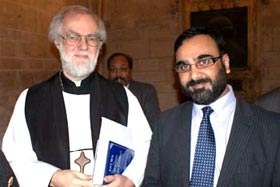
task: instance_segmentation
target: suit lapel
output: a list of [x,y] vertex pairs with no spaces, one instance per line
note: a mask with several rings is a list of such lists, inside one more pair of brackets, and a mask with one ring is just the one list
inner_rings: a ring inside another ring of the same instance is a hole
[[237,104],[234,118],[232,126],[231,132],[226,151],[224,158],[223,163],[218,182],[217,186],[220,187],[229,185],[229,182],[234,174],[238,166],[239,161],[241,158],[253,131],[253,126],[251,118],[252,114],[247,104],[242,101],[237,100]]
[[191,124],[192,108],[192,104],[187,104],[186,107],[182,107],[182,109],[178,117],[178,127],[178,135],[176,138],[177,144],[180,149],[181,154],[178,154],[178,158],[179,162],[178,163],[178,168],[179,166],[181,173],[180,171],[183,186],[185,187],[189,186],[189,181],[190,161],[190,140]]

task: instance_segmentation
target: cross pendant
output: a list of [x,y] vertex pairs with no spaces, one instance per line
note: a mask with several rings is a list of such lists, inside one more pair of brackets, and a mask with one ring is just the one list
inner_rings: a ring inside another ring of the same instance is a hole
[[79,164],[80,169],[80,172],[83,173],[84,173],[84,169],[85,165],[86,165],[92,161],[86,157],[83,151],[81,151],[79,158],[78,158],[75,160],[74,161],[78,166]]

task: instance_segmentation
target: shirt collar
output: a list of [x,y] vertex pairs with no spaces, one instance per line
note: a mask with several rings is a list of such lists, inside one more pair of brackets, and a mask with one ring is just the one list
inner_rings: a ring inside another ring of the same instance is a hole
[[231,106],[234,105],[235,107],[236,99],[236,98],[233,91],[232,86],[228,84],[227,87],[229,90],[230,91],[223,96],[212,103],[208,105],[201,105],[194,103],[193,109],[194,115],[198,115],[202,116],[203,115],[202,108],[206,106],[210,106],[214,111],[215,114],[221,114],[221,115],[225,112],[233,112],[230,110],[234,110],[236,108]]
[[91,74],[86,78],[84,79],[80,82],[74,82],[70,80],[61,72],[62,73],[59,73],[60,78],[62,83],[63,91],[68,92],[66,93],[77,94],[89,94],[90,92],[91,84],[93,80],[93,74]]

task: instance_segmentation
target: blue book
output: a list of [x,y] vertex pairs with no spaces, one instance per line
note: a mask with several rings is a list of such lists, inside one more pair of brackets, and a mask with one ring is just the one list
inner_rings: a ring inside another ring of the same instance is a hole
[[[104,176],[118,174],[122,174],[123,172],[130,163],[132,160],[134,156],[134,152],[133,150],[122,145],[116,143],[112,141],[109,141],[108,148],[107,156],[106,160],[106,164],[105,169]],[[108,183],[103,182],[103,185],[105,185]]]

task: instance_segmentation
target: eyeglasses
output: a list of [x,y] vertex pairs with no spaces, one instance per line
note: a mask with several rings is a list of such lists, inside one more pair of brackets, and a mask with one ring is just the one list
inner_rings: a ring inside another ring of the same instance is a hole
[[192,65],[195,65],[197,69],[202,69],[207,68],[211,66],[217,62],[223,55],[221,55],[217,57],[213,57],[209,56],[209,57],[198,58],[194,64],[189,64],[182,61],[177,62],[175,66],[175,70],[177,73],[190,72],[192,68]]
[[66,33],[66,35],[64,36],[60,35],[60,37],[64,40],[67,45],[71,46],[75,46],[79,44],[81,42],[82,38],[84,38],[87,44],[92,47],[95,47],[99,46],[102,41],[101,40],[101,39],[93,35],[85,35],[87,36],[71,33]]

